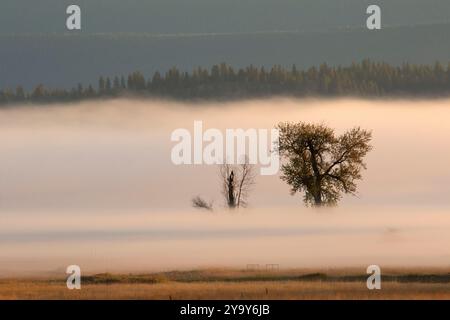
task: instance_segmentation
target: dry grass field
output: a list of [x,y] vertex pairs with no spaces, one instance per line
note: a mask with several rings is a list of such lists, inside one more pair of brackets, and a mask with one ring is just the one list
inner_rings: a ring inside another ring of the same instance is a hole
[[118,275],[102,274],[83,277],[81,290],[68,290],[63,278],[33,279],[0,279],[0,299],[163,299],[167,300],[198,299],[336,299],[441,299],[450,300],[450,272],[443,270],[386,270],[382,279],[382,289],[370,291],[366,286],[367,275],[356,270],[327,270],[327,272],[311,272],[311,270],[290,270],[274,272],[227,270],[182,271],[136,275]]

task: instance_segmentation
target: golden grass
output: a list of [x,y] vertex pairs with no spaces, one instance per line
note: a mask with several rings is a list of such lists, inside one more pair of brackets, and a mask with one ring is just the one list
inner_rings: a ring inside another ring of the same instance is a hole
[[382,289],[378,291],[369,291],[364,284],[343,282],[333,283],[316,281],[310,282],[297,281],[245,282],[215,282],[181,283],[173,282],[154,284],[114,284],[108,285],[102,284],[84,285],[81,290],[68,290],[64,284],[15,281],[0,284],[0,299],[132,299],[236,299],[446,299],[450,299],[450,289],[448,284],[431,284],[415,283],[411,284],[397,283],[384,283]]
[[[413,278],[399,278],[401,281],[391,280],[382,282],[382,289],[371,291],[367,289],[365,280],[359,278],[365,274],[355,274],[353,270],[330,270],[311,273],[312,270],[293,270],[274,272],[242,271],[235,270],[203,270],[199,271],[172,272],[143,275],[110,275],[106,274],[88,277],[83,280],[81,290],[67,290],[64,279],[33,280],[29,279],[7,279],[0,281],[0,299],[161,299],[289,299],[441,299],[450,300],[450,284],[446,277],[450,275],[443,270],[390,270],[390,275],[397,275],[401,276],[414,275]],[[438,278],[420,276],[431,275],[430,271]],[[314,275],[313,281],[307,276]],[[345,281],[350,276],[351,281]]]

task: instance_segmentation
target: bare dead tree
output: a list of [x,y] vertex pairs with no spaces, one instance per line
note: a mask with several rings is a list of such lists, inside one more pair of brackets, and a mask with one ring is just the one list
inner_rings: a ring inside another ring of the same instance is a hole
[[251,190],[255,182],[256,175],[255,171],[255,167],[247,162],[238,166],[239,172],[239,178],[240,176],[239,183],[237,193],[238,193],[237,200],[237,207],[246,207],[248,203],[247,202],[248,197]]
[[225,199],[227,206],[231,209],[235,208],[236,206],[236,199],[235,194],[236,186],[236,182],[234,174],[234,169],[232,165],[227,164],[223,164],[220,168],[220,173],[222,184],[222,193]]
[[233,209],[247,206],[247,202],[250,191],[255,182],[256,174],[255,175],[254,165],[250,164],[246,159],[245,163],[237,165],[223,164],[220,169],[220,174],[222,182],[222,193],[225,199],[228,208]]

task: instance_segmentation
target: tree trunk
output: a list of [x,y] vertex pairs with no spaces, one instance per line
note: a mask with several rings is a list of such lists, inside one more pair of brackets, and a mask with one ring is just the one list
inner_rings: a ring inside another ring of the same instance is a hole
[[321,183],[321,179],[317,177],[316,176],[314,197],[315,206],[321,206],[323,205],[322,196]]
[[321,173],[319,169],[316,157],[316,151],[312,143],[308,141],[308,148],[311,154],[311,161],[312,167],[314,174],[315,179],[314,184],[314,198],[315,206],[322,206],[323,202],[322,201],[321,182],[322,176],[321,178]]
[[323,205],[321,193],[320,191],[318,192],[314,195],[315,206],[321,206]]
[[228,204],[229,208],[234,208],[236,207],[236,203],[234,185],[234,173],[232,170],[231,173],[227,180],[228,186]]

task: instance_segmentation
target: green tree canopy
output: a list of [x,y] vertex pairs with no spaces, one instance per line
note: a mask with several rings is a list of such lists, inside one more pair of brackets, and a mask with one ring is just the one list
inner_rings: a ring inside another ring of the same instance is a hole
[[281,123],[277,126],[280,131],[279,148],[280,155],[286,160],[282,166],[282,179],[290,185],[292,194],[299,192],[304,192],[304,202],[315,206],[334,205],[341,199],[343,193],[354,194],[357,189],[356,181],[362,178],[361,171],[366,168],[363,158],[373,148],[369,145],[372,137],[371,132],[357,127],[350,130],[339,136],[335,134],[334,130],[322,124],[310,124],[299,122],[301,123]]

